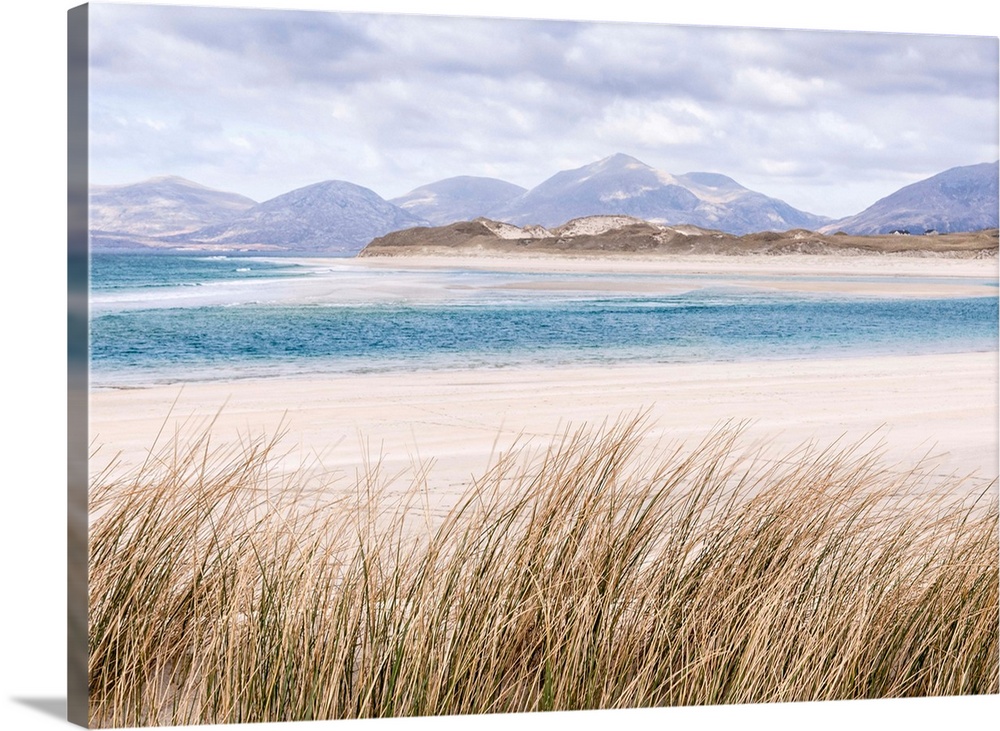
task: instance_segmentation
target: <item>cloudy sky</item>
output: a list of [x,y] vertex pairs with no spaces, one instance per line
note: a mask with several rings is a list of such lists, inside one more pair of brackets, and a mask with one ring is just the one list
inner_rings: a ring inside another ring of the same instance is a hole
[[996,38],[604,23],[95,4],[91,6],[91,181],[123,184],[170,173],[262,200],[323,179],[351,180],[390,199],[426,183],[457,175],[493,176],[530,188],[553,174],[621,151],[668,172],[715,171],[809,212],[836,217],[855,213],[902,186],[954,166],[998,159],[998,67]]

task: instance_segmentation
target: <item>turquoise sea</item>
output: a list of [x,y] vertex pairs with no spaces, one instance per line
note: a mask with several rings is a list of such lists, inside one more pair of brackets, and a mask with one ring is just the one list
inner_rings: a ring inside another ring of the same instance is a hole
[[372,269],[347,258],[322,261],[236,257],[133,254],[94,254],[91,259],[90,334],[91,383],[102,387],[293,374],[588,364],[769,360],[997,350],[998,300],[996,296],[928,299],[799,293],[768,289],[761,277],[631,274],[529,274],[467,270]]

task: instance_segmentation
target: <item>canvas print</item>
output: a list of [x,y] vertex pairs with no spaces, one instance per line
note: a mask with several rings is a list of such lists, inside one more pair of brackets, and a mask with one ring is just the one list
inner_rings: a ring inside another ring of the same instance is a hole
[[70,612],[71,717],[94,728],[998,694],[998,38],[92,3],[70,12],[70,358],[71,460],[70,584],[87,590]]

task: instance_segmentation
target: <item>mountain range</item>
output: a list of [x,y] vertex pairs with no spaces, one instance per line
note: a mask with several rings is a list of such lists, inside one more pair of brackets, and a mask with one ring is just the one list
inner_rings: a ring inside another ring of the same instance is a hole
[[520,227],[535,225],[548,230],[573,219],[592,216],[627,216],[661,226],[689,225],[739,236],[755,232],[806,229],[829,233],[872,234],[905,230],[913,233],[967,231],[997,227],[998,162],[955,168],[905,187],[854,216],[837,220],[801,211],[779,200],[748,189],[726,175],[698,172],[676,175],[657,170],[628,155],[616,154],[577,169],[560,171],[530,190],[495,178],[462,176],[431,183],[388,201],[368,189],[346,181],[331,180],[309,185],[258,203],[238,194],[216,191],[178,177],[157,178],[132,185],[91,187],[90,216],[92,248],[96,250],[131,248],[299,253],[356,253],[372,240],[398,230],[486,218]]
[[735,235],[764,230],[784,230],[794,228],[813,228],[829,223],[831,219],[800,211],[781,201],[750,190],[725,175],[710,173],[692,173],[676,176],[653,168],[632,157],[619,153],[582,167],[557,173],[537,186],[513,199],[506,206],[479,214],[517,225],[535,224],[547,227],[557,226],[575,218],[597,215],[627,215],[660,224],[687,224],[718,229]]

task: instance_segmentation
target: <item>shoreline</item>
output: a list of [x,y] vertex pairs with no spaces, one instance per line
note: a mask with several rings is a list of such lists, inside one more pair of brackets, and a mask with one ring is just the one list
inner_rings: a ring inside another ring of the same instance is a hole
[[888,254],[884,255],[796,254],[760,255],[646,255],[642,256],[608,255],[496,254],[492,252],[484,255],[471,253],[448,256],[426,254],[356,257],[334,259],[319,257],[304,257],[303,261],[320,262],[342,262],[346,260],[371,268],[417,268],[422,269],[461,268],[518,272],[588,272],[671,274],[732,274],[736,273],[767,274],[778,276],[799,275],[889,276],[997,278],[1000,259],[993,257],[981,259],[945,256]]
[[[345,263],[360,270],[442,272],[459,270],[505,274],[565,275],[566,282],[523,283],[519,288],[551,291],[562,289],[655,294],[720,285],[815,294],[840,294],[877,297],[966,297],[998,295],[995,284],[1000,278],[1000,262],[997,258],[979,259],[920,256],[862,256],[789,254],[779,255],[702,255],[629,257],[625,256],[566,256],[535,254],[503,255],[465,255],[447,256],[419,255],[336,258],[286,258],[282,260],[318,266],[343,267]],[[615,282],[615,276],[631,277],[647,274],[647,281]]]
[[282,469],[320,468],[347,481],[364,467],[365,457],[380,458],[384,473],[414,477],[427,467],[439,502],[461,489],[500,452],[526,442],[538,450],[570,429],[645,413],[649,427],[645,442],[648,448],[683,443],[690,448],[725,421],[747,421],[745,444],[759,444],[773,455],[810,442],[846,446],[859,441],[881,450],[889,463],[912,466],[925,456],[939,473],[975,474],[989,481],[998,473],[997,352],[683,364],[539,367],[283,377],[100,390],[90,393],[90,441],[99,451],[91,463],[93,473],[118,455],[121,470],[142,463],[161,429],[161,445],[174,434],[189,438],[212,423],[213,443],[235,442],[250,435],[273,435],[284,429]]
[[583,363],[557,361],[546,363],[528,361],[497,364],[482,364],[471,366],[457,365],[453,362],[428,365],[424,363],[406,363],[395,366],[373,367],[340,370],[286,371],[279,373],[256,372],[234,375],[232,368],[224,369],[220,366],[204,371],[209,374],[162,380],[149,380],[94,382],[92,372],[89,387],[89,394],[108,392],[134,392],[146,389],[174,388],[178,390],[202,385],[223,387],[227,384],[256,384],[264,387],[274,382],[321,381],[329,379],[395,377],[420,377],[445,374],[502,373],[584,369],[689,368],[770,364],[774,367],[812,362],[840,362],[860,359],[909,358],[987,354],[1000,355],[1000,347],[991,348],[946,350],[914,353],[910,352],[850,352],[839,354],[777,356],[766,358],[756,356],[722,359],[703,359],[656,361],[642,359]]

